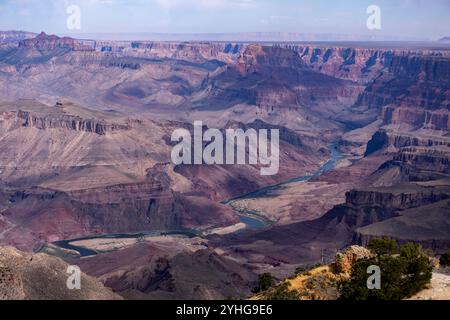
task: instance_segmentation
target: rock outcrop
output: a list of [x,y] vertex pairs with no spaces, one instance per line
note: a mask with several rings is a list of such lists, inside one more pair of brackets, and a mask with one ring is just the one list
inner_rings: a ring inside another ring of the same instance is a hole
[[107,124],[106,122],[93,119],[83,119],[79,117],[67,115],[55,116],[45,116],[33,115],[32,113],[19,110],[15,115],[23,127],[36,128],[41,130],[52,129],[65,129],[84,132],[94,133],[100,135],[104,135],[108,132],[124,130],[130,130],[132,126],[123,124]]
[[333,265],[334,272],[340,274],[344,273],[345,274],[351,274],[352,266],[358,261],[364,259],[369,259],[375,256],[372,252],[364,247],[358,246],[349,246],[345,251],[337,253],[335,258],[335,262]]
[[25,293],[24,291],[22,278],[9,267],[3,266],[0,261],[0,300],[23,300],[25,297]]
[[126,131],[132,128],[133,121],[130,120],[123,124],[109,123],[108,122],[96,119],[84,119],[78,116],[74,116],[65,114],[47,114],[49,115],[36,114],[26,111],[19,110],[17,111],[12,111],[0,112],[0,121],[6,126],[13,128],[21,127],[28,128],[35,128],[41,130],[55,129],[70,130],[81,132],[86,132],[101,135],[106,135],[106,133],[116,131]]
[[70,290],[67,285],[67,281],[70,275],[67,272],[69,265],[61,259],[43,254],[27,254],[10,247],[0,247],[0,300],[110,300],[120,300],[122,298],[107,288],[99,281],[91,277],[81,273],[80,290]]

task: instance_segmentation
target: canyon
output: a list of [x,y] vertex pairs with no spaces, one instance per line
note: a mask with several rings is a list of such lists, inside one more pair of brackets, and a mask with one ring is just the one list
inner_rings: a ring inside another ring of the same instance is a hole
[[[245,298],[256,284],[258,273],[271,272],[278,280],[288,276],[298,267],[332,259],[337,252],[353,244],[365,245],[372,237],[390,236],[400,242],[414,241],[439,253],[450,250],[450,47],[404,43],[323,43],[167,42],[83,40],[47,35],[0,33],[0,245],[13,246],[25,252],[58,255],[127,299],[206,299]],[[182,129],[194,135],[194,121],[202,121],[205,128],[256,130],[278,130],[280,139],[279,172],[272,176],[261,175],[259,164],[223,165],[172,164],[172,132]],[[80,259],[80,254],[58,246],[62,240],[96,252]],[[99,238],[106,235],[120,236],[123,242],[98,246]],[[322,170],[330,158],[337,160],[326,170]],[[258,227],[252,226],[248,219],[259,221]]]

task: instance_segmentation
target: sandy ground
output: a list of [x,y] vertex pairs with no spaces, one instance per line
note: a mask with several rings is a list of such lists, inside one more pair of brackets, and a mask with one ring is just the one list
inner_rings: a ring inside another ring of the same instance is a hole
[[128,247],[137,243],[137,239],[133,238],[115,239],[108,239],[99,238],[93,239],[76,241],[69,243],[75,246],[82,247],[93,250],[103,252],[122,249]]
[[110,239],[101,238],[71,242],[71,245],[82,247],[100,252],[107,252],[119,250],[130,247],[142,241],[149,242],[158,246],[165,247],[175,246],[184,248],[187,251],[195,251],[206,248],[204,240],[200,238],[191,238],[172,236],[151,236],[143,238],[132,238]]
[[441,273],[439,270],[433,273],[431,284],[431,288],[422,291],[408,300],[450,300],[450,273]]
[[253,211],[265,217],[279,225],[281,225],[315,219],[319,217],[338,204],[345,202],[345,192],[351,187],[346,184],[330,184],[326,182],[298,182],[285,185],[283,188],[271,192],[267,197],[251,199],[238,200],[233,203],[233,206],[239,209]]
[[213,234],[220,235],[225,235],[237,232],[237,231],[242,230],[246,228],[246,224],[244,223],[237,223],[237,224],[226,227],[213,229],[205,233],[205,235],[209,235]]

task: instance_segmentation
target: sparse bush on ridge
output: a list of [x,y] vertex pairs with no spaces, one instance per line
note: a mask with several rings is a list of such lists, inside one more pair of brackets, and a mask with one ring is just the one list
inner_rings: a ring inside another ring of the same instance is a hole
[[283,283],[277,286],[273,291],[269,293],[268,299],[271,300],[298,300],[300,299],[300,295],[298,292],[290,290],[289,287],[289,283],[285,282],[283,282]]
[[[357,261],[352,267],[351,278],[339,284],[340,299],[347,300],[400,300],[412,296],[426,287],[430,282],[432,274],[432,269],[429,257],[425,254],[420,245],[411,243],[399,246],[395,241],[385,238],[380,239],[374,239],[370,242],[368,247],[373,251],[377,253],[376,257]],[[367,284],[367,268],[372,265],[380,266],[381,272],[381,290],[368,289]]]
[[256,293],[268,290],[270,288],[275,284],[272,274],[268,273],[263,273],[258,276],[258,282],[259,286],[253,289],[253,293]]

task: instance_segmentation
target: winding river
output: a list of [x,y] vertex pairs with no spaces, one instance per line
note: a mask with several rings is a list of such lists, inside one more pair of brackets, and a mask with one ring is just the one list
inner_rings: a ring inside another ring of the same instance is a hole
[[85,237],[74,239],[57,241],[53,243],[57,247],[78,252],[81,257],[93,256],[98,254],[98,252],[94,250],[85,247],[79,246],[74,245],[73,243],[79,241],[101,239],[137,239],[147,237],[170,236],[181,236],[191,238],[198,236],[198,234],[193,231],[187,231],[169,231],[165,232],[159,231],[152,231],[139,233],[111,234],[93,236]]
[[337,164],[342,158],[342,153],[337,148],[338,143],[334,142],[329,147],[331,158],[312,174],[294,178],[285,182],[278,184],[262,188],[250,193],[236,197],[224,202],[226,204],[232,207],[239,214],[241,222],[246,224],[246,229],[259,229],[264,228],[270,225],[271,221],[252,210],[244,209],[235,206],[236,202],[247,199],[251,199],[267,197],[273,192],[281,189],[293,183],[302,182],[306,182],[336,168]]
[[[272,222],[268,219],[251,210],[238,208],[233,205],[238,201],[248,199],[260,198],[268,196],[272,192],[281,189],[290,184],[298,182],[306,182],[325,173],[334,169],[343,155],[337,150],[337,142],[330,145],[331,158],[316,171],[312,174],[295,178],[282,183],[262,188],[247,194],[233,198],[222,203],[230,206],[238,213],[241,222],[245,224],[247,229],[260,229],[268,227]],[[82,240],[103,239],[136,239],[144,237],[153,237],[166,235],[190,237],[201,236],[198,232],[181,230],[182,231],[162,232],[156,231],[133,234],[111,234],[99,236],[94,236],[75,239],[59,241],[52,243],[58,247],[79,252],[81,257],[97,255],[97,251],[83,247],[73,245],[74,242]],[[242,232],[242,230],[236,232]]]

